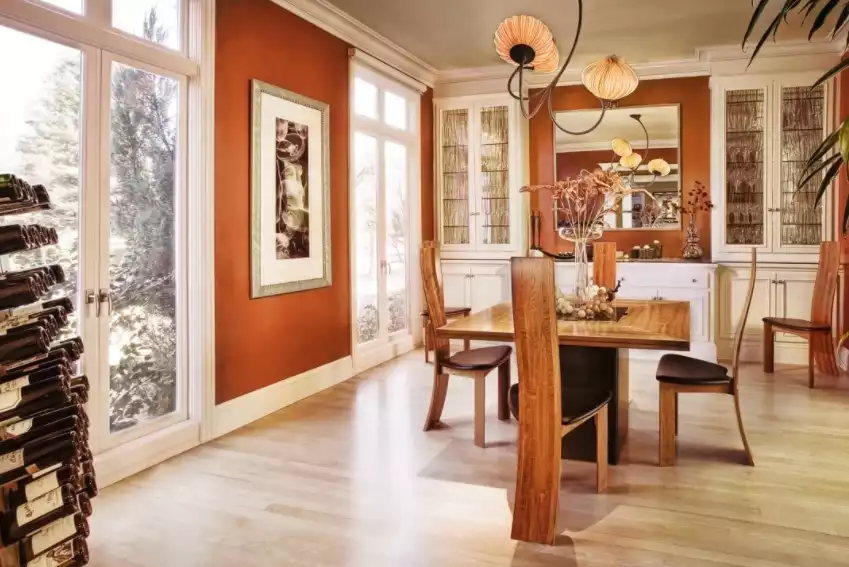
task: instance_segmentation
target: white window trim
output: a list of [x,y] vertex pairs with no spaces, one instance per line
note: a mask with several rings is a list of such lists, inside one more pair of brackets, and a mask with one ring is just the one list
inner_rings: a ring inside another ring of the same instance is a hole
[[[350,304],[352,334],[351,338],[354,372],[357,373],[410,350],[421,341],[421,327],[416,320],[422,306],[422,287],[418,253],[421,243],[421,94],[427,87],[382,63],[382,68],[392,70],[392,74],[384,74],[374,66],[361,64],[362,51],[350,49],[351,62],[349,66],[349,162],[353,165],[354,135],[358,130],[374,135],[383,140],[401,143],[411,151],[408,175],[408,271],[407,294],[409,321],[407,330],[389,334],[385,342],[376,341],[374,345],[359,345],[357,338],[357,291],[355,267],[351,267]],[[377,118],[373,119],[355,114],[355,100],[354,80],[358,77],[364,79],[378,87]],[[406,99],[408,108],[408,129],[404,130],[387,125],[381,119],[383,112],[383,97],[380,92],[390,92]],[[356,257],[356,240],[353,236],[356,228],[356,212],[353,204],[349,209],[349,253],[352,263]],[[349,169],[349,194],[354,190],[356,173],[352,165]],[[406,80],[400,82],[396,79],[395,74],[401,74]],[[410,88],[410,81],[417,83],[421,88]]]
[[[96,458],[99,477],[107,478],[110,484],[173,456],[176,445],[160,442],[169,430],[179,429],[181,437],[178,445],[181,452],[213,438],[213,412],[215,405],[214,264],[214,200],[214,89],[215,0],[185,0],[181,23],[181,41],[184,53],[150,43],[111,27],[110,13],[104,0],[88,0],[88,12],[82,15],[74,14],[53,6],[24,0],[4,0],[0,5],[0,25],[83,50],[100,49],[185,77],[188,82],[187,174],[189,178],[184,190],[188,209],[184,218],[188,258],[185,266],[187,294],[186,349],[189,394],[188,405],[188,420],[152,435],[149,444],[142,439],[101,452]],[[99,120],[93,118],[86,122],[87,135],[81,142],[89,157],[82,165],[88,175],[96,175],[101,157],[88,138],[99,133]],[[148,447],[130,472],[124,463],[128,449],[138,450],[140,441]],[[95,108],[91,114],[100,116]]]

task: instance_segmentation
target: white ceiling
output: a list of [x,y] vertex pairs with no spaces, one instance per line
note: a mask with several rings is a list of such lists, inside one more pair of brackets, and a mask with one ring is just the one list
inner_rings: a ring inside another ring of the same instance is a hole
[[[679,134],[679,114],[677,106],[647,106],[608,110],[600,125],[591,133],[580,136],[573,136],[555,129],[557,151],[584,151],[590,149],[610,148],[611,141],[615,138],[621,138],[629,141],[634,149],[645,148],[645,135],[641,127],[630,115],[638,113],[649,134],[651,147],[676,147]],[[578,131],[593,125],[598,119],[600,110],[556,112],[558,123],[569,130]]]
[[[570,47],[574,33],[577,10],[575,0],[328,0],[334,5],[439,70],[486,66],[499,63],[492,41],[494,30],[504,18],[517,14],[530,14],[543,20],[551,28],[562,54]],[[574,61],[577,66],[613,52],[633,63],[640,63],[693,58],[697,48],[740,43],[753,9],[750,0],[584,0],[584,26]],[[778,36],[779,40],[805,39],[807,34],[796,19],[784,27]]]

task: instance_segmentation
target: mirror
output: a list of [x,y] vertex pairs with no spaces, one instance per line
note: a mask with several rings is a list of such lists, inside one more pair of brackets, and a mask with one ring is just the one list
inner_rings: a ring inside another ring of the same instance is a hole
[[[588,134],[576,136],[565,133],[555,127],[555,174],[557,181],[576,176],[583,169],[591,171],[597,168],[614,169],[622,175],[626,182],[645,191],[626,196],[616,211],[607,216],[605,230],[660,229],[680,229],[681,180],[680,161],[680,122],[678,105],[664,105],[608,109],[599,126]],[[586,130],[598,121],[600,109],[556,112],[555,116],[560,125],[572,131]],[[616,139],[628,140],[633,151],[642,158],[638,166],[632,162],[628,167],[620,163],[620,156],[614,152],[612,142]],[[649,170],[648,163],[658,157],[670,165],[669,172],[666,176],[654,175]],[[645,143],[648,135],[648,151]]]

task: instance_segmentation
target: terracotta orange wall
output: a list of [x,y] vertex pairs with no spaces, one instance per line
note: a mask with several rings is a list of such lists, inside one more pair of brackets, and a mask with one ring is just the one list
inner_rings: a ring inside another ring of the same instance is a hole
[[[289,377],[350,355],[351,327],[349,303],[348,220],[348,45],[268,0],[217,0],[215,103],[215,213],[216,403],[222,403]],[[250,80],[255,78],[330,104],[330,114],[332,287],[317,290],[250,300]]]
[[[681,104],[681,169],[683,174],[682,187],[685,198],[694,181],[700,181],[708,187],[710,180],[710,94],[708,77],[686,78],[642,81],[634,93],[619,102],[621,107],[666,104]],[[547,184],[554,181],[555,168],[554,131],[547,113],[542,112],[529,122],[530,184]],[[663,245],[663,256],[679,257],[685,241],[685,228],[679,231],[608,231],[600,240],[617,242],[617,249],[627,251],[634,245],[659,240]],[[540,242],[546,250],[568,251],[571,245],[555,236],[549,196],[544,191],[531,195],[531,210],[540,210],[542,214]],[[598,102],[583,86],[565,86],[555,88],[553,103],[555,111],[598,108]],[[701,241],[707,257],[710,257],[710,213],[699,213],[696,222],[702,236]]]
[[[562,180],[577,175],[583,170],[591,171],[599,167],[598,163],[610,163],[615,156],[611,150],[597,151],[565,152],[556,154],[556,162],[557,180]],[[660,148],[651,149],[646,157],[650,160],[658,158],[666,160],[669,164],[678,163],[678,148]],[[646,158],[643,163],[647,163]]]
[[426,92],[422,95],[420,108],[421,124],[421,206],[422,215],[421,220],[422,241],[435,239],[434,198],[434,143],[433,102],[433,90],[429,87]]

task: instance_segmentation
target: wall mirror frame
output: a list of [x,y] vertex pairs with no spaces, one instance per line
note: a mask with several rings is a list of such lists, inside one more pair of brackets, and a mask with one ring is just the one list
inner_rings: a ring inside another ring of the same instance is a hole
[[[659,104],[608,109],[599,127],[588,134],[577,136],[566,134],[553,125],[555,154],[554,159],[555,179],[560,180],[575,176],[583,169],[590,170],[600,167],[607,169],[613,168],[625,177],[627,182],[652,194],[653,198],[641,193],[626,197],[615,213],[607,216],[605,230],[681,230],[681,224],[682,177],[681,164],[681,117],[680,104]],[[598,119],[599,109],[557,111],[555,116],[561,125],[573,131],[586,129]],[[612,149],[612,141],[617,138],[627,140],[634,151],[642,158],[636,169],[626,167],[619,162],[620,158]],[[664,159],[671,167],[668,175],[655,177],[648,171],[648,162],[656,158]],[[555,226],[559,226],[557,209],[553,210]],[[648,151],[646,151],[646,132],[648,136]]]

